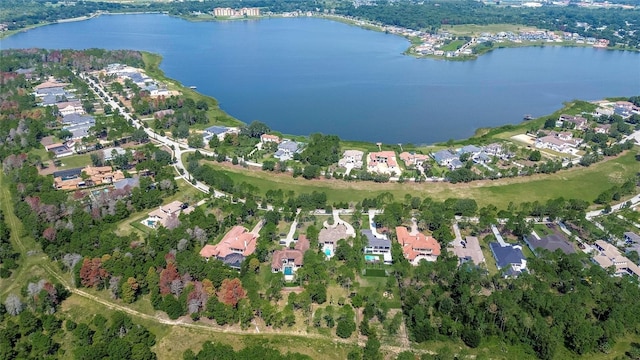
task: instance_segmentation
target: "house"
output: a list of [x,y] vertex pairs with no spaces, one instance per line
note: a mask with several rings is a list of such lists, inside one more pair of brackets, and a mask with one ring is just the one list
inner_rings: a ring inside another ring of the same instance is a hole
[[309,241],[305,235],[301,235],[296,242],[294,249],[286,249],[274,251],[272,261],[272,272],[275,273],[281,272],[285,275],[285,280],[289,281],[293,280],[293,278],[298,269],[302,267],[304,263],[304,254],[310,247]]
[[110,166],[104,166],[98,167],[88,166],[83,169],[83,173],[86,175],[93,185],[110,184],[125,178],[121,170],[113,171]]
[[429,159],[429,155],[417,154],[414,152],[404,152],[399,155],[400,159],[404,162],[406,166],[414,166],[423,163]]
[[540,238],[533,236],[525,236],[524,239],[525,242],[535,255],[537,256],[540,249],[545,249],[552,252],[559,250],[566,254],[572,254],[576,252],[575,247],[562,236],[556,233]]
[[525,270],[527,262],[523,254],[521,245],[515,245],[503,243],[503,244],[496,242],[491,242],[489,246],[494,257],[498,269],[504,271],[504,277],[515,277]]
[[159,206],[159,208],[149,213],[148,218],[142,221],[143,224],[151,228],[156,228],[160,225],[166,227],[170,219],[179,217],[178,216],[182,213],[188,214],[195,209],[179,201],[175,201],[163,206]]
[[360,232],[367,238],[367,244],[363,249],[365,256],[365,261],[370,262],[379,262],[380,257],[375,255],[381,255],[383,260],[383,264],[392,264],[391,247],[391,242],[386,236],[382,237],[376,237],[371,230],[367,229]]
[[211,126],[211,127],[204,129],[203,138],[206,143],[215,135],[220,141],[223,141],[228,134],[239,134],[239,128],[234,128],[222,126]]
[[261,143],[265,144],[268,143],[272,142],[278,144],[282,141],[281,140],[279,136],[270,134],[262,134],[260,138]]
[[469,262],[473,262],[476,266],[480,264],[486,262],[477,237],[467,236],[464,240],[460,239],[456,239],[449,244],[453,247],[448,250],[453,253],[458,257],[460,265]]
[[470,154],[471,158],[472,157],[480,153],[483,149],[474,145],[467,145],[457,150],[458,157],[459,156],[465,154]]
[[398,176],[401,172],[401,171],[398,165],[394,151],[382,151],[376,152],[369,153],[368,158],[368,164],[367,171],[382,174],[389,174],[394,173]]
[[573,124],[575,129],[578,130],[585,130],[587,127],[588,121],[586,118],[564,114],[562,114],[559,118],[555,125],[558,127],[563,127],[565,122],[567,122]]
[[57,106],[59,113],[63,116],[71,115],[72,114],[76,114],[81,115],[85,113],[82,105],[80,101],[69,101],[65,102],[60,102],[53,104],[53,105]]
[[616,247],[602,240],[597,240],[594,245],[594,247],[599,253],[592,258],[595,263],[605,269],[612,267],[614,267],[614,276],[631,275],[640,276],[640,267],[624,256],[621,253]]
[[534,145],[537,148],[546,149],[550,149],[558,152],[569,153],[574,152],[576,147],[581,143],[581,139],[573,139],[572,134],[568,132],[550,132],[549,135],[544,136],[536,139]]
[[441,247],[437,240],[430,236],[426,236],[419,232],[412,234],[403,226],[396,227],[396,233],[398,241],[402,248],[404,257],[414,266],[418,265],[420,261],[424,260],[429,261],[436,261],[438,256],[441,254]]
[[459,162],[459,156],[455,154],[449,150],[441,150],[437,152],[432,154],[433,159],[435,160],[438,165],[442,166],[451,167],[455,159]]
[[594,128],[594,132],[597,133],[605,134],[609,134],[612,124],[601,124],[599,125],[598,125]]
[[325,227],[321,229],[318,236],[319,240],[319,243],[322,247],[322,251],[325,255],[327,259],[332,258],[335,254],[335,249],[338,241],[342,239],[346,239],[354,236],[354,234],[348,233],[347,228],[343,223],[337,224],[332,226],[325,223]]
[[124,155],[127,153],[126,152],[123,148],[119,147],[116,147],[112,148],[102,149],[103,159],[105,161],[109,161],[113,160],[116,156]]
[[233,268],[239,269],[244,259],[255,252],[257,235],[249,231],[242,226],[234,226],[223,238],[217,245],[205,245],[200,252],[201,256],[208,260],[213,257],[223,262],[227,265]]
[[60,158],[72,155],[74,154],[74,152],[73,148],[68,146],[67,144],[59,143],[54,143],[56,144],[51,144],[44,146],[46,151],[48,152],[52,152],[55,156],[56,158]]
[[296,141],[288,140],[283,140],[278,146],[277,150],[274,154],[273,157],[281,161],[285,161],[292,160],[296,153],[300,153],[302,149],[302,145]]
[[90,125],[91,126],[95,125],[95,119],[93,116],[74,113],[63,116],[62,123],[63,127],[64,126]]
[[113,183],[116,190],[131,189],[136,188],[134,187],[139,187],[139,177],[135,177],[131,178],[127,178],[119,180]]
[[345,150],[341,159],[339,160],[338,165],[341,167],[347,167],[347,164],[353,168],[357,168],[358,169],[362,168],[364,152],[357,150]]
[[65,170],[57,171],[53,173],[54,181],[54,187],[59,190],[68,190],[75,189],[79,187],[84,186],[84,180],[80,176],[82,172],[83,168],[74,168]]

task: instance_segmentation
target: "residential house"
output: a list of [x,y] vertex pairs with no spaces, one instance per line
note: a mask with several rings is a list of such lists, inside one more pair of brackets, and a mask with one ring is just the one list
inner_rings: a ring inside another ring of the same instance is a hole
[[54,187],[59,190],[67,190],[76,189],[81,186],[84,186],[84,180],[80,176],[82,172],[83,168],[74,168],[65,170],[57,171],[53,173],[54,181]]
[[339,160],[338,165],[341,167],[347,167],[347,165],[352,166],[350,167],[359,169],[362,168],[364,152],[357,150],[346,150],[343,154],[342,158]]
[[110,161],[114,159],[117,156],[126,154],[126,152],[123,148],[119,147],[115,147],[111,148],[107,148],[102,150],[103,158],[104,161]]
[[302,145],[296,141],[288,140],[283,140],[278,146],[277,151],[274,153],[273,157],[281,161],[285,161],[292,160],[295,154],[302,152]]
[[223,262],[227,265],[233,268],[239,269],[244,259],[255,252],[257,235],[249,231],[242,226],[234,226],[223,238],[217,245],[205,245],[200,252],[201,256],[208,260],[213,257]]
[[319,239],[319,243],[322,247],[322,251],[325,255],[327,259],[332,258],[335,254],[335,249],[339,240],[343,239],[347,239],[355,235],[352,233],[348,233],[346,225],[342,224],[328,225],[326,222],[324,227],[320,230],[318,237]]
[[204,129],[203,138],[206,143],[215,135],[220,141],[223,141],[227,135],[232,134],[239,134],[239,128],[234,128],[222,126],[211,126],[211,127]]
[[57,106],[59,113],[63,116],[71,115],[72,114],[76,114],[81,115],[85,113],[82,105],[80,101],[74,100],[76,101],[58,102],[52,105]]
[[437,240],[430,236],[426,236],[419,232],[413,234],[408,231],[406,227],[400,226],[395,228],[398,241],[402,248],[404,257],[414,266],[418,265],[420,261],[424,260],[427,261],[436,261],[438,256],[441,254],[441,247]]
[[437,164],[441,166],[445,166],[453,170],[461,167],[464,165],[460,161],[458,155],[449,150],[441,150],[432,154],[433,159],[435,160]]
[[114,187],[116,190],[131,189],[136,188],[134,187],[139,187],[139,177],[135,177],[122,179],[115,182],[114,183]]
[[576,252],[574,246],[566,240],[563,236],[554,233],[543,237],[539,238],[533,235],[524,237],[524,241],[536,256],[539,254],[540,249],[545,249],[552,252],[559,250],[566,254],[572,254]]
[[72,139],[76,140],[81,139],[89,135],[89,129],[95,125],[95,118],[91,116],[87,115],[82,115],[74,113],[73,114],[69,114],[63,117],[62,121],[63,129],[70,131],[72,134]]
[[515,277],[525,270],[527,262],[522,251],[522,246],[503,243],[503,244],[496,242],[491,242],[489,246],[494,257],[498,269],[504,271],[504,277]]
[[280,137],[276,135],[268,134],[262,134],[260,138],[261,143],[263,143],[264,144],[273,142],[274,143],[279,144],[281,141]]
[[56,158],[60,158],[72,155],[74,154],[74,151],[72,145],[71,147],[66,144],[60,143],[56,143],[54,144],[50,144],[45,146],[45,150],[48,152],[52,152],[55,156]]
[[423,163],[429,159],[429,155],[417,154],[414,152],[404,152],[399,155],[400,159],[404,162],[406,166],[414,166]]
[[536,139],[534,146],[537,148],[546,149],[550,149],[559,152],[567,153],[571,153],[575,152],[575,148],[581,143],[582,139],[573,139],[572,133],[566,132],[562,132],[560,133],[551,131],[548,135]]
[[458,257],[460,265],[469,262],[471,262],[477,266],[485,262],[485,259],[482,251],[477,237],[467,236],[464,240],[460,239],[456,239],[449,244],[453,247],[448,250],[453,253]]
[[375,152],[369,153],[368,158],[368,165],[367,170],[370,172],[382,174],[388,174],[395,173],[395,175],[399,175],[401,171],[398,165],[394,151],[381,151],[379,152]]
[[194,208],[186,204],[179,201],[175,201],[163,206],[159,206],[159,208],[149,213],[148,218],[142,221],[143,224],[151,228],[156,228],[160,225],[166,227],[170,220],[178,217],[182,213],[187,214],[194,210]]
[[630,275],[640,276],[640,267],[624,256],[621,253],[615,246],[602,240],[597,240],[594,245],[594,247],[599,253],[593,257],[593,261],[600,266],[605,269],[613,267],[615,276]]
[[609,134],[612,124],[601,124],[599,125],[598,125],[594,128],[594,132],[597,133],[605,134]]
[[376,237],[371,230],[367,229],[365,230],[361,230],[361,232],[367,239],[367,243],[363,249],[365,256],[365,261],[370,262],[378,262],[381,256],[384,264],[392,264],[391,246],[392,246],[391,242],[386,236],[382,237]]
[[465,154],[470,154],[470,158],[471,157],[478,155],[483,149],[474,145],[467,145],[457,150],[458,157],[459,156]]
[[558,127],[563,127],[565,122],[567,122],[573,124],[575,129],[584,131],[587,127],[588,123],[587,119],[579,116],[575,116],[564,114],[562,114],[559,118],[559,119],[556,123],[557,128]]
[[117,181],[124,179],[124,175],[121,170],[113,171],[110,166],[102,166],[100,167],[88,166],[83,169],[83,173],[89,178],[86,179],[94,185],[111,184]]
[[305,235],[301,235],[296,242],[294,249],[286,249],[274,251],[272,261],[272,272],[275,273],[281,272],[285,275],[285,280],[289,281],[293,280],[294,276],[298,269],[304,265],[304,254],[310,247],[309,241]]

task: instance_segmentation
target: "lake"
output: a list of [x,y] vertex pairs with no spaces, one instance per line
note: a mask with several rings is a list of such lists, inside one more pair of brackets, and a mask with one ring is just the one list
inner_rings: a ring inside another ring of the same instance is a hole
[[496,50],[473,61],[462,62],[414,58],[401,54],[410,45],[406,39],[393,35],[370,31],[338,22],[314,18],[269,19],[223,22],[193,22],[158,14],[136,15],[107,15],[84,21],[44,26],[1,40],[0,48],[72,48],[139,49],[161,54],[164,58],[161,67],[166,75],[217,99],[224,110],[244,122],[263,121],[275,130],[290,134],[307,134],[315,132],[338,135],[344,139],[391,143],[429,143],[469,137],[477,128],[519,123],[525,114],[539,116],[555,112],[566,101],[574,99],[594,100],[614,96],[640,95],[640,54],[588,48],[534,47]]

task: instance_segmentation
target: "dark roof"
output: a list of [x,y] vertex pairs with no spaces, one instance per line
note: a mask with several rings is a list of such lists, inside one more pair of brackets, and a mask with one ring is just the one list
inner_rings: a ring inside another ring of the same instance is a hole
[[224,133],[228,131],[229,129],[228,127],[220,126],[212,126],[210,127],[205,129],[204,131],[212,134],[219,135]]
[[242,254],[235,253],[231,253],[225,257],[219,259],[224,263],[230,267],[239,269],[241,265],[245,258]]
[[60,177],[64,179],[67,178],[67,179],[79,176],[84,168],[74,168],[72,169],[62,170],[54,172],[53,174],[54,178],[56,177]]
[[548,250],[552,252],[559,249],[566,254],[571,254],[576,252],[574,247],[563,237],[557,234],[553,234],[540,238],[539,240],[532,236],[528,238],[529,244],[536,249],[543,248]]
[[525,258],[523,254],[521,249],[515,248],[511,245],[506,246],[502,247],[499,243],[495,242],[491,242],[489,245],[496,258],[498,268],[503,268],[508,266],[511,264],[521,264]]
[[361,230],[361,233],[366,236],[368,242],[368,246],[375,247],[386,247],[390,248],[391,246],[391,241],[387,239],[381,239],[377,238],[373,235],[372,231],[367,229],[368,230]]
[[117,189],[123,189],[128,186],[132,188],[135,187],[139,187],[139,180],[138,176],[133,178],[126,178],[115,182],[114,187]]

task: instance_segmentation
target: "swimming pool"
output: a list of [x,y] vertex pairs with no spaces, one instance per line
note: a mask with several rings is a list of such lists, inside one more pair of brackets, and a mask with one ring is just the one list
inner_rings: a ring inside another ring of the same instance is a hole
[[367,261],[371,261],[369,262],[378,261],[379,259],[379,257],[375,255],[366,255],[364,257],[366,262]]
[[290,267],[285,267],[284,270],[284,275],[293,275],[293,269]]

